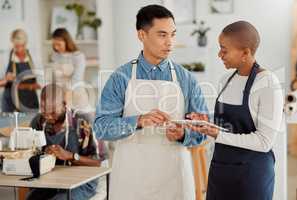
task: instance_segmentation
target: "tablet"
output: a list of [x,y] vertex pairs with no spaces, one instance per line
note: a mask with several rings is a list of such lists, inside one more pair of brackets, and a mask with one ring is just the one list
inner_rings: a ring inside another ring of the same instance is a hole
[[228,129],[222,128],[224,127],[217,126],[217,125],[206,121],[200,120],[193,120],[186,119],[182,120],[171,120],[172,123],[174,123],[182,125],[190,124],[198,126],[202,126],[206,125],[214,127],[222,131],[228,132]]

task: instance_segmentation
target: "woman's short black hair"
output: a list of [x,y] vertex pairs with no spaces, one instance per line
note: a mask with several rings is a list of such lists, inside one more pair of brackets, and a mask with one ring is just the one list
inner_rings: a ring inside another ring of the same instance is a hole
[[250,23],[246,21],[237,21],[228,25],[223,29],[222,34],[230,37],[237,42],[239,47],[244,48],[248,48],[250,49],[252,54],[254,55],[255,54],[260,43],[260,36],[256,28]]
[[166,8],[160,5],[149,5],[144,7],[143,7],[139,10],[137,15],[136,18],[136,29],[138,30],[153,26],[152,25],[152,23],[155,18],[159,19],[166,18],[172,18],[174,21],[174,17],[172,13]]

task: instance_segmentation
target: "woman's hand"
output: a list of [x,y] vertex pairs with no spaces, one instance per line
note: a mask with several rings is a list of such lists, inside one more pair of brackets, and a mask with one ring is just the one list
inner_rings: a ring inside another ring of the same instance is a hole
[[[190,124],[188,124],[185,126],[193,131],[198,132],[205,135],[212,136],[210,137],[216,138],[219,133],[219,130],[217,128],[205,125],[201,126],[197,126]],[[208,116],[207,114],[204,114],[192,112],[192,113],[187,114],[186,117],[187,118],[191,120],[196,120],[209,121]]]
[[185,126],[193,131],[198,132],[202,134],[210,136],[216,139],[219,133],[219,129],[218,129],[214,127],[205,125],[201,126],[197,126],[190,124],[188,124]]
[[188,114],[187,113],[186,118],[192,120],[196,120],[209,121],[208,116],[207,114],[204,114],[192,112]]
[[8,72],[5,77],[5,79],[7,82],[11,82],[15,80],[15,78],[16,78],[14,74],[10,72]]
[[8,82],[11,82],[15,80],[15,77],[13,73],[9,72],[4,76],[5,77],[1,80],[0,81],[0,85],[1,87],[5,86]]

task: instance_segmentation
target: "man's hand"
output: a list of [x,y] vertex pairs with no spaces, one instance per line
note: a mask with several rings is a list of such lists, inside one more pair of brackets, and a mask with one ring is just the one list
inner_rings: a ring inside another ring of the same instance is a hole
[[59,145],[51,145],[47,147],[46,146],[45,152],[49,154],[52,154],[58,158],[58,159],[66,161],[67,160],[72,160],[73,158],[73,153],[65,150]]
[[150,126],[156,126],[161,125],[166,122],[168,122],[170,118],[169,115],[164,112],[161,111],[156,109],[157,110],[152,110],[152,111],[146,114],[142,115],[140,115],[137,122],[137,126],[138,128],[142,128]]
[[175,141],[179,140],[183,138],[185,133],[184,132],[184,127],[183,129],[182,125],[176,124],[171,124],[166,130],[166,137],[167,137],[169,141]]

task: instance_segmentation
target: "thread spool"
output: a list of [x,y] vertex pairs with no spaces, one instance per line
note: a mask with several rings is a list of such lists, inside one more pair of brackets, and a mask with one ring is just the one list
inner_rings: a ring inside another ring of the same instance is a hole
[[286,95],[286,102],[289,103],[297,102],[297,91],[292,91],[294,92],[290,92],[290,93]]
[[285,105],[284,112],[289,115],[291,115],[297,112],[297,103],[289,103]]

